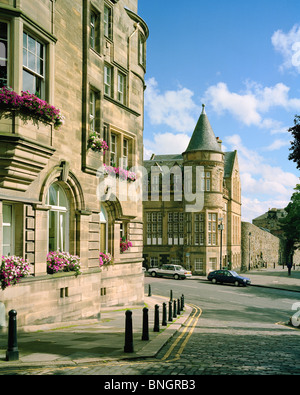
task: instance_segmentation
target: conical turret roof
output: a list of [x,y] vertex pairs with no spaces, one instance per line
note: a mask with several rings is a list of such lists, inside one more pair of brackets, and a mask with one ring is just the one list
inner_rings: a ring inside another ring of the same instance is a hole
[[196,151],[213,151],[222,152],[220,144],[218,143],[205,111],[205,104],[202,105],[203,108],[197,124],[194,131],[187,149],[185,152]]

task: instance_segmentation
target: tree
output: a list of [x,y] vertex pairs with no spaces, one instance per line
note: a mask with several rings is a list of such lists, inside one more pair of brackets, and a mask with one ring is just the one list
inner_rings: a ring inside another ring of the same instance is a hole
[[288,158],[290,160],[294,161],[296,164],[298,169],[300,169],[300,116],[296,114],[294,121],[294,126],[292,127],[288,130],[292,135],[294,139],[291,143],[290,151],[292,151]]
[[[291,201],[285,209],[287,215],[279,220],[281,227],[283,231],[286,242],[285,251],[285,255],[286,263],[293,263],[293,257],[295,249],[300,249],[300,188],[300,184],[298,184],[295,189],[295,193],[292,194]],[[300,156],[299,158],[299,166],[300,164]]]

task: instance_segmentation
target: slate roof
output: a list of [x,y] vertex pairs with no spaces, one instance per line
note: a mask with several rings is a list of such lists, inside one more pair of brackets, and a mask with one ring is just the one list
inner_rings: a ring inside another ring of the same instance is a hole
[[221,146],[217,141],[214,133],[207,116],[205,112],[205,105],[202,105],[203,109],[196,126],[186,152],[202,150],[200,151],[213,151],[222,152]]

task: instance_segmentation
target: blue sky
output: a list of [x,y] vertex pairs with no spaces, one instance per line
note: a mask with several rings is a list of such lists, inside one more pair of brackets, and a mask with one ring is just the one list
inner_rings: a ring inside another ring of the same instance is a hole
[[293,125],[295,113],[300,115],[300,0],[205,0],[192,0],[183,2],[178,0],[139,0],[138,13],[148,24],[150,35],[147,44],[147,70],[146,79],[144,145],[146,159],[152,153],[181,153],[185,150],[201,112],[202,103],[206,103],[206,112],[216,136],[220,137],[225,151],[238,150],[242,187],[242,219],[249,221],[273,207],[282,208],[288,204],[294,188],[299,181],[299,173],[294,162],[288,160],[291,135],[286,130]]

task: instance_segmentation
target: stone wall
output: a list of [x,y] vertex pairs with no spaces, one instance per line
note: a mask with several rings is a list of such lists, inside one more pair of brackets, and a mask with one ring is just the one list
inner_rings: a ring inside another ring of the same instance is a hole
[[1,291],[0,327],[6,327],[8,322],[8,314],[10,310],[17,310],[17,316],[18,328],[22,329],[27,326],[53,323],[84,319],[100,318],[101,296],[101,292],[100,288],[101,280],[101,273],[99,269],[93,273],[84,273],[76,277],[70,273],[65,273],[45,276],[34,278],[25,278],[18,284]]
[[281,239],[273,235],[269,232],[247,222],[242,222],[242,264],[241,266],[242,270],[249,270],[249,263],[251,269],[254,268],[266,267],[271,268],[282,263],[283,253],[283,245]]

